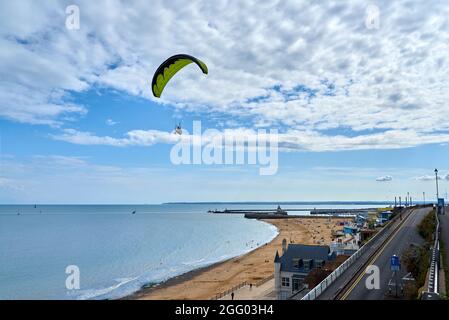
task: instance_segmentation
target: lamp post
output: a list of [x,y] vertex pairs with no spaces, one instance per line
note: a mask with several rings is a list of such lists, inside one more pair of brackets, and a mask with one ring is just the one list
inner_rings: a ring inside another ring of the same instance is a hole
[[423,203],[425,206],[425,192],[423,192]]
[[436,169],[434,170],[435,174],[436,184],[436,188],[437,202],[438,202],[439,197],[438,182],[438,170]]

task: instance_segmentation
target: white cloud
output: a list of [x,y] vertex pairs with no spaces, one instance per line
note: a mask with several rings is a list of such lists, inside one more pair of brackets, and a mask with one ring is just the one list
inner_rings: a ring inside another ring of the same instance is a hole
[[[217,170],[207,166],[175,166],[171,165],[155,166],[150,163],[145,167],[145,159],[138,165],[130,163],[124,166],[112,165],[106,162],[96,163],[93,159],[82,156],[52,155],[38,155],[19,159],[6,157],[2,162],[2,174],[0,180],[0,203],[96,203],[157,203],[169,201],[258,201],[265,199],[273,201],[312,200],[332,199],[337,200],[394,200],[394,195],[403,194],[404,184],[394,181],[385,185],[372,180],[372,176],[385,168],[349,167],[328,168],[324,167],[306,168],[299,166],[283,167],[276,176],[259,176],[257,168],[242,166],[221,167]],[[411,180],[407,188],[414,199],[419,198],[424,190],[428,194],[433,193],[434,185]],[[396,176],[407,178],[414,175],[415,171],[423,172],[423,167],[411,170],[402,168],[388,168],[388,172],[394,171]],[[297,190],[304,190],[298,199]]]
[[106,120],[106,124],[110,126],[113,126],[117,124],[119,122],[116,122],[113,120],[109,118],[109,119]]
[[24,189],[23,185],[19,182],[13,179],[6,178],[4,177],[0,177],[0,189],[10,189],[14,191],[21,191]]
[[[277,136],[280,151],[312,151],[316,152],[331,151],[378,149],[393,149],[411,147],[426,143],[435,143],[443,141],[449,141],[449,134],[423,134],[419,135],[413,132],[407,131],[388,131],[383,133],[363,135],[352,137],[337,135],[333,136],[320,134],[313,131],[290,130],[284,133],[279,133]],[[124,137],[98,136],[89,132],[84,132],[71,129],[65,129],[62,134],[57,134],[52,136],[53,139],[81,145],[106,145],[119,147],[130,146],[151,146],[157,144],[174,144],[181,140],[197,142],[198,136],[189,135],[185,130],[181,137],[170,132],[155,130],[134,130],[127,132]],[[234,128],[221,131],[216,130],[213,134],[205,130],[202,133],[202,144],[211,142],[214,136],[231,136],[235,139],[248,140],[253,140],[257,139],[258,130],[242,128]],[[267,132],[267,139],[271,135]]]
[[[422,181],[433,181],[435,180],[435,176],[433,175],[421,175],[423,176],[418,176],[414,178],[415,180]],[[441,176],[438,176],[438,180],[441,180],[442,179]]]
[[387,176],[381,176],[377,178],[376,177],[376,181],[381,182],[385,182],[394,180],[393,179],[393,177],[389,175],[385,175]]
[[[259,126],[285,127],[283,139],[287,150],[335,150],[409,147],[423,144],[448,142],[449,116],[446,105],[449,98],[448,24],[449,6],[444,2],[415,1],[412,6],[406,1],[378,1],[381,23],[379,30],[370,30],[365,27],[366,2],[362,0],[342,3],[305,1],[229,3],[225,1],[154,2],[78,1],[81,13],[81,28],[78,32],[65,29],[65,7],[61,1],[41,1],[1,2],[0,7],[0,68],[2,72],[0,83],[0,116],[22,122],[58,125],[67,118],[73,119],[86,113],[87,107],[71,102],[71,93],[84,91],[95,86],[103,86],[152,99],[148,84],[157,65],[171,54],[186,52],[199,57],[209,65],[210,74],[204,77],[193,64],[188,67],[168,85],[160,102],[174,104],[177,108],[202,112],[206,117],[213,112],[248,119],[248,127]],[[154,133],[137,132],[125,138],[99,137],[84,134],[84,138],[65,132],[64,136],[78,142],[84,139],[111,144],[147,144],[166,139]],[[320,130],[346,128],[354,132],[356,136],[326,135]],[[313,97],[298,91],[298,84],[315,91]]]
[[144,130],[136,130],[128,132],[125,137],[120,138],[116,138],[108,136],[97,136],[87,132],[78,131],[73,129],[65,129],[61,135],[52,135],[53,139],[83,145],[105,145],[118,147],[131,146],[150,146],[159,143],[175,143],[179,141],[179,136],[173,134],[173,133],[154,130],[142,131]]

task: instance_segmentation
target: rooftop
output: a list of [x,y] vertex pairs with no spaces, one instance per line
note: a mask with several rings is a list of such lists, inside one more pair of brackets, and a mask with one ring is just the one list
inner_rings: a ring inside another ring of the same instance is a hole
[[331,256],[329,246],[315,245],[293,244],[289,244],[288,248],[280,258],[276,252],[275,262],[280,262],[282,271],[296,272],[300,271],[296,264],[298,259],[311,260],[315,263],[317,260],[326,261],[330,260]]

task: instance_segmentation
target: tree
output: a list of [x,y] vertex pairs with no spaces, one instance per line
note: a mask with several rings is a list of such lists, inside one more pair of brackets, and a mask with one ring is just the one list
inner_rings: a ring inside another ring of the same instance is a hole
[[314,288],[329,275],[349,257],[348,255],[338,255],[335,260],[330,261],[326,262],[324,266],[321,268],[315,268],[308,273],[304,280],[304,283],[308,285],[309,288]]

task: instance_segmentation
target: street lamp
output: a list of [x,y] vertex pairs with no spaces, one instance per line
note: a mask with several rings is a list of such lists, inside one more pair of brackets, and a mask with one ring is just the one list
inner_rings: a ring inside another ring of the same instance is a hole
[[438,170],[436,169],[434,170],[435,174],[436,182],[437,202],[438,202],[439,197],[438,182]]
[[423,192],[423,204],[425,204],[425,192]]

